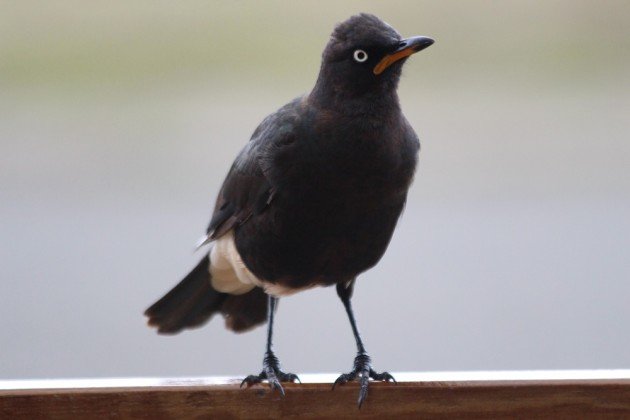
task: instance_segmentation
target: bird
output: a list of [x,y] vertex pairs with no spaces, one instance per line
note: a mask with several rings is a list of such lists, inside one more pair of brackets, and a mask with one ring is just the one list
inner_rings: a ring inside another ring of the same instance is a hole
[[403,65],[410,56],[432,45],[434,40],[425,36],[404,38],[391,26],[373,14],[359,13],[336,25],[323,52],[319,73],[312,91],[296,98],[265,118],[236,157],[219,191],[209,225],[198,246],[210,245],[208,252],[184,279],[145,311],[149,324],[162,334],[173,334],[203,325],[216,314],[222,314],[227,329],[242,333],[267,322],[267,338],[261,373],[247,376],[240,385],[248,387],[266,381],[272,389],[286,395],[282,383],[300,381],[296,374],[284,372],[273,348],[273,323],[279,299],[314,287],[334,285],[347,314],[357,348],[352,370],[339,376],[332,387],[352,381],[359,381],[359,409],[367,397],[370,380],[396,382],[391,373],[375,371],[358,329],[351,301],[358,276],[377,264],[386,251],[403,208],[416,170],[420,145],[418,137],[402,112],[397,92]]

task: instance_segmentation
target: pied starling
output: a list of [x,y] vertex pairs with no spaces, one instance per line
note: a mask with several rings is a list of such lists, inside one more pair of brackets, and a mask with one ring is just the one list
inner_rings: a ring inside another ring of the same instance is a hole
[[433,39],[421,36],[404,39],[392,27],[371,14],[358,14],[337,25],[323,53],[319,76],[311,92],[295,99],[264,119],[234,161],[220,190],[207,231],[200,244],[212,244],[209,252],[181,282],[146,311],[151,326],[157,327],[159,333],[171,334],[202,325],[216,313],[222,313],[227,328],[238,333],[268,321],[268,333],[262,373],[244,378],[243,384],[251,385],[266,380],[272,388],[284,393],[281,382],[298,380],[297,375],[283,372],[272,348],[274,312],[279,298],[314,287],[336,285],[336,290],[347,312],[357,347],[352,371],[341,375],[332,386],[354,380],[360,381],[359,407],[367,395],[369,379],[384,381],[395,380],[389,373],[376,373],[358,332],[350,301],[357,276],[377,264],[387,248],[404,205],[416,166],[419,144],[416,134],[401,112],[397,90],[403,64],[409,56],[432,45]]

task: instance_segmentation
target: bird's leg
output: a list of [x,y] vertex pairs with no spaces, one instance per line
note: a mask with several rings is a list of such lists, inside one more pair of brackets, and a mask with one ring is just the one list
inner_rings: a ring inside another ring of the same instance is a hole
[[267,319],[268,323],[267,336],[267,342],[265,355],[263,359],[263,371],[258,375],[249,375],[241,382],[241,387],[246,384],[248,387],[261,382],[267,380],[271,388],[279,390],[284,397],[285,392],[280,382],[291,382],[300,381],[296,374],[282,372],[280,368],[280,362],[273,352],[272,347],[273,323],[275,310],[278,299],[269,295],[268,298],[268,310]]
[[378,373],[371,368],[371,360],[366,351],[358,330],[351,305],[350,299],[352,295],[354,283],[354,279],[349,282],[337,284],[337,292],[345,307],[357,345],[357,355],[354,360],[353,370],[348,373],[340,375],[333,385],[333,389],[338,385],[342,385],[350,381],[359,379],[360,389],[358,401],[359,409],[367,396],[370,377],[371,379],[388,382],[389,381],[396,382],[393,376],[387,372]]

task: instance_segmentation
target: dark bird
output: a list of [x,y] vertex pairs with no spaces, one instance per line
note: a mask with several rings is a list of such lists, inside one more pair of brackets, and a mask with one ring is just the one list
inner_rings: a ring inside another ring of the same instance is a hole
[[208,228],[201,245],[212,243],[209,253],[180,283],[146,311],[149,325],[157,327],[159,333],[172,334],[204,324],[216,313],[222,313],[227,328],[240,333],[267,321],[268,333],[262,373],[245,377],[243,384],[252,385],[264,380],[284,394],[281,382],[299,380],[295,374],[283,372],[272,348],[274,313],[279,297],[318,286],[334,285],[348,315],[357,346],[353,369],[336,380],[333,386],[355,380],[360,382],[359,407],[367,395],[369,380],[394,381],[390,373],[374,371],[357,327],[350,301],[357,276],[377,264],[387,248],[404,205],[414,175],[419,149],[418,137],[400,110],[397,88],[403,64],[409,56],[432,45],[433,39],[420,36],[403,39],[392,27],[371,14],[359,14],[336,26],[323,53],[319,76],[311,92],[292,101],[264,119],[235,160],[220,190]]

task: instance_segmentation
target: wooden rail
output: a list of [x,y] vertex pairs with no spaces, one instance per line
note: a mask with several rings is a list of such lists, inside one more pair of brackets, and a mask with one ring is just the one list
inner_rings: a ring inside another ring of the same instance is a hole
[[608,370],[601,371],[450,372],[444,373],[397,373],[398,384],[372,383],[367,401],[360,410],[355,406],[358,393],[356,384],[349,384],[330,391],[335,375],[302,375],[303,384],[287,384],[285,398],[263,386],[240,390],[237,379],[223,378],[173,379],[148,379],[136,378],[108,379],[0,381],[0,419],[82,419],[101,418],[132,419],[205,418],[209,419],[290,417],[313,418],[445,418],[452,419],[485,418],[562,419],[601,418],[630,419],[630,370]]

